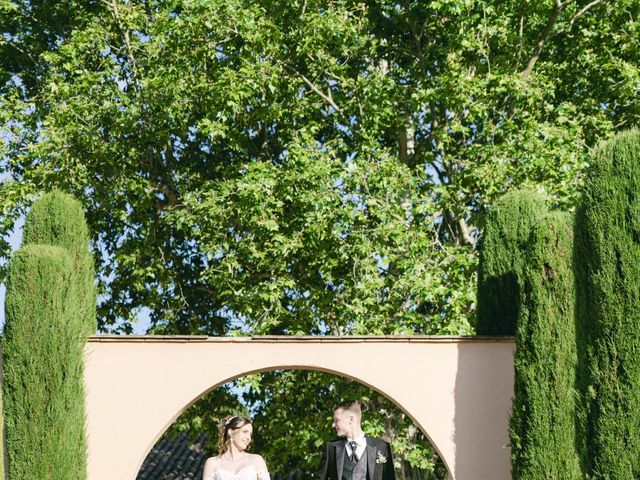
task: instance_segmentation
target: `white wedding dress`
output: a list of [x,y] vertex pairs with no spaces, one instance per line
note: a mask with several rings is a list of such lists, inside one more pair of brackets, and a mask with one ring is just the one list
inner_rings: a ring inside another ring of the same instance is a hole
[[221,468],[219,468],[205,478],[205,480],[270,480],[269,472],[257,472],[255,468],[251,465],[249,465],[244,467],[235,473]]

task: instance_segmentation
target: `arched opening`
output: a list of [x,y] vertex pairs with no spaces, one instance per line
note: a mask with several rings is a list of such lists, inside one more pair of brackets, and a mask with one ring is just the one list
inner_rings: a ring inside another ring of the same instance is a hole
[[290,367],[271,367],[240,375],[208,389],[177,413],[175,418],[159,433],[159,437],[148,453],[137,475],[137,480],[166,480],[178,478],[201,478],[203,464],[206,457],[216,454],[217,429],[220,419],[228,415],[243,414],[254,420],[254,439],[251,450],[262,455],[266,460],[274,480],[295,480],[311,478],[318,466],[323,442],[335,439],[337,434],[331,429],[332,406],[339,401],[346,399],[360,399],[363,405],[363,428],[367,435],[384,438],[392,444],[397,480],[442,480],[448,475],[446,466],[422,427],[389,395],[359,380],[329,369]]

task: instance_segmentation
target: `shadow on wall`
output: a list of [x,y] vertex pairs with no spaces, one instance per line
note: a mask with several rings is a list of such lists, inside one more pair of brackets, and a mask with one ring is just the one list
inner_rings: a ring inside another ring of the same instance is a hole
[[[474,345],[458,345],[458,362],[454,395],[455,399],[454,436],[456,447],[456,458],[465,460],[452,467],[456,480],[473,480],[477,479],[510,480],[511,476],[508,426],[511,409],[513,392],[513,353],[514,343],[502,340],[504,348],[485,348],[492,342],[488,340]],[[492,417],[492,428],[487,431],[485,420]],[[487,361],[486,355],[492,356],[492,361]],[[511,394],[506,394],[505,389],[510,389]],[[499,460],[489,462],[488,458]],[[491,368],[492,372],[487,372],[486,368]],[[496,354],[502,358],[495,358]]]

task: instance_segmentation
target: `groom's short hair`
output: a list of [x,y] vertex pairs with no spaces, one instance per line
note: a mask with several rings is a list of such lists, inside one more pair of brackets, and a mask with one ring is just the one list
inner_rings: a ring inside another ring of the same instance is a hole
[[346,400],[336,404],[333,409],[333,411],[340,409],[353,413],[357,420],[361,420],[362,412],[360,402],[356,400]]

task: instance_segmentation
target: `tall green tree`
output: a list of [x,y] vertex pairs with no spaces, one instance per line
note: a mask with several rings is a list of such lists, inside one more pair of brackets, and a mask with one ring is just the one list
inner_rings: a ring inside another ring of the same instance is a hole
[[520,312],[525,279],[525,268],[530,257],[529,246],[531,231],[536,223],[549,211],[544,196],[532,190],[517,190],[506,194],[496,201],[488,216],[480,251],[480,261],[478,271],[477,310],[477,319],[476,332],[481,335],[515,335]]
[[6,298],[6,323],[3,340],[3,386],[8,460],[7,471],[9,477],[30,480],[49,478],[74,480],[86,478],[86,451],[84,406],[82,328],[72,319],[77,315],[72,263],[69,253],[64,248],[44,245],[27,245],[16,252],[10,264]]
[[89,234],[82,205],[71,196],[60,191],[54,191],[45,194],[32,206],[26,218],[23,233],[23,245],[35,244],[59,246],[67,250],[71,257],[74,271],[73,280],[76,284],[75,288],[77,293],[74,298],[78,303],[76,307],[79,318],[72,320],[85,326],[85,336],[96,333],[96,296],[94,284],[94,270],[93,256],[89,248]]
[[520,306],[516,331],[515,378],[514,396],[510,426],[512,465],[512,478],[527,480],[558,478],[579,480],[584,478],[577,438],[577,398],[576,377],[578,365],[578,352],[576,344],[575,312],[576,292],[575,288],[573,215],[565,212],[554,212],[543,216],[531,227],[529,241],[526,246],[520,295]]
[[640,403],[640,364],[637,353],[640,348],[640,318],[637,307],[640,297],[640,248],[638,244],[640,191],[640,131],[634,130],[618,135],[597,148],[593,155],[579,220],[579,232],[577,258],[582,264],[582,282],[578,304],[583,304],[578,316],[581,345],[587,368],[581,383],[586,397],[587,430],[587,447],[592,478],[603,479],[631,479],[640,476],[640,415],[637,407]]
[[23,246],[11,261],[6,304],[6,323],[4,341],[4,393],[6,398],[7,440],[10,478],[30,478],[86,479],[87,443],[85,433],[84,382],[84,348],[88,335],[95,333],[95,296],[93,262],[88,243],[89,236],[81,204],[68,195],[60,192],[47,193],[35,203],[27,216],[24,229]]
[[[6,446],[5,435],[3,434],[2,448],[0,448],[2,455],[0,455],[0,478],[6,478],[6,472],[5,474],[6,468],[5,462],[6,452]],[[4,409],[4,401],[3,399],[4,395],[3,392],[0,396],[0,427],[2,432],[6,431],[5,430]]]

